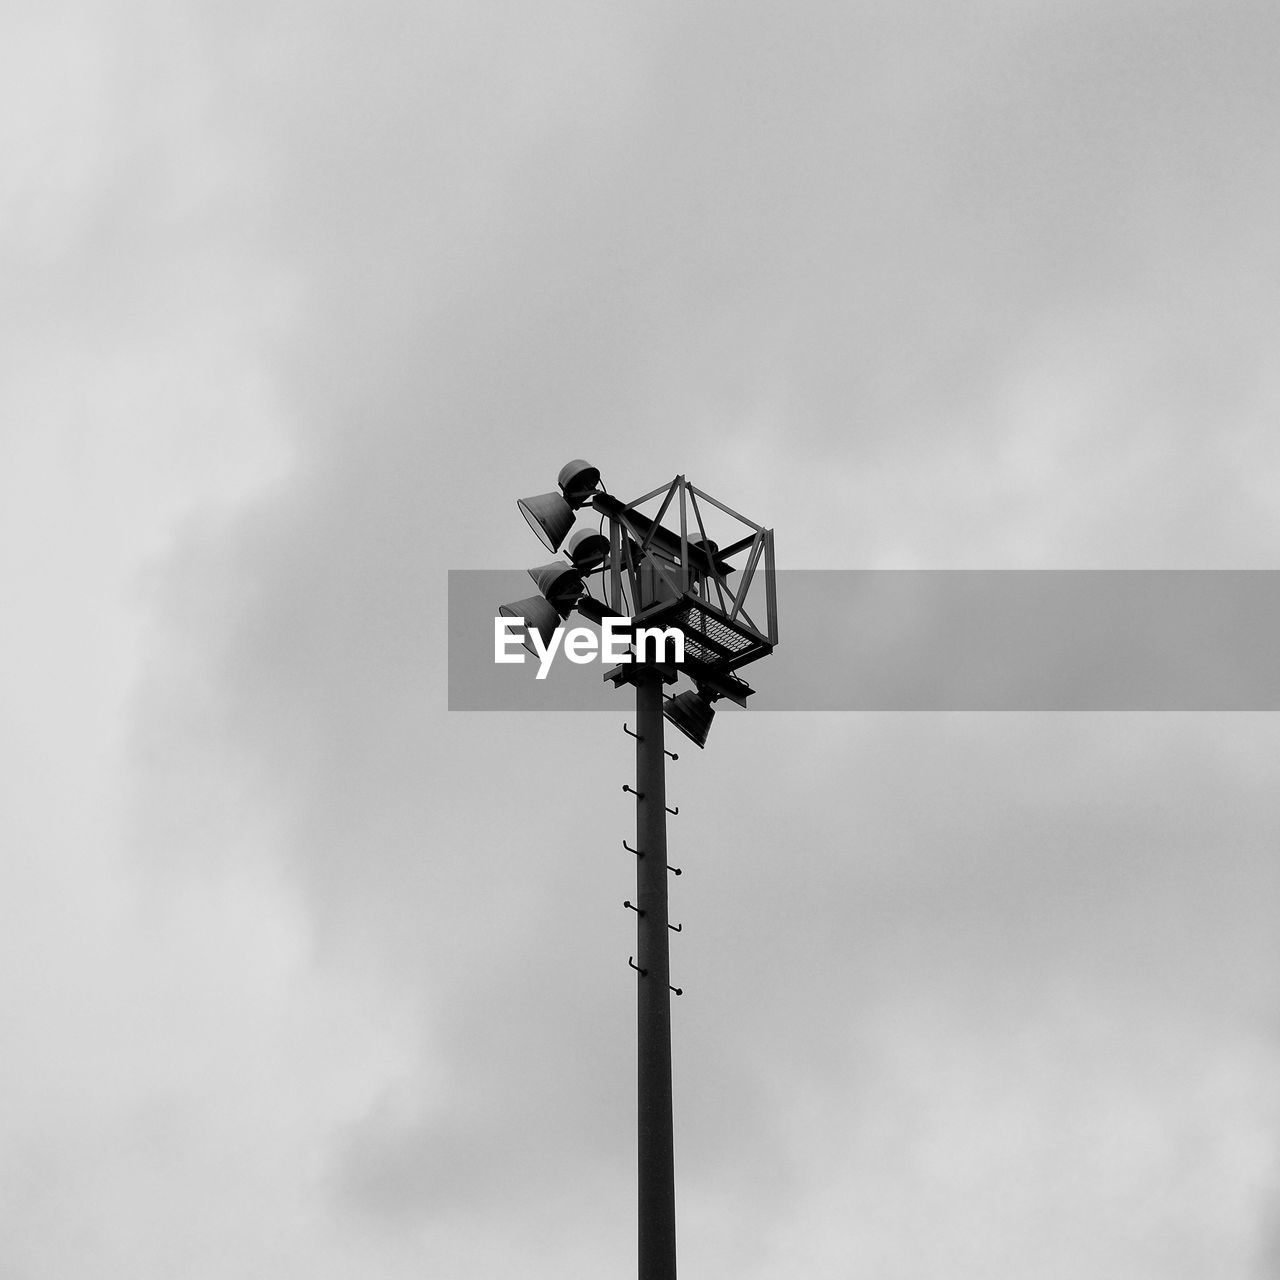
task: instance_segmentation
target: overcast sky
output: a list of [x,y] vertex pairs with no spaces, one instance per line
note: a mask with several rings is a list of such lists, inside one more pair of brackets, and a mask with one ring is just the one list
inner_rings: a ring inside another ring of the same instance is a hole
[[[445,573],[543,561],[513,499],[548,490],[566,459],[590,458],[613,493],[632,498],[681,474],[775,531],[785,568],[1277,568],[1280,387],[1280,12],[1270,0],[825,3],[236,3],[16,0],[0,20],[0,443],[0,1273],[17,1280],[618,1278],[634,1275],[634,920],[620,905],[634,887],[627,696],[612,715],[447,712]],[[689,745],[670,768],[672,888],[677,1188],[681,1274],[703,1280],[1276,1279],[1280,1274],[1279,724],[1268,714],[759,714],[724,706],[704,754]]]

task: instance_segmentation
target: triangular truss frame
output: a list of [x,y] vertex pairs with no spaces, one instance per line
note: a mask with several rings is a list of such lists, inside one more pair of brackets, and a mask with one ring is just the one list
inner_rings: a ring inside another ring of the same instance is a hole
[[[685,635],[686,661],[682,666],[695,676],[729,672],[770,653],[778,641],[773,533],[679,476],[675,479],[626,504],[606,494],[596,494],[592,505],[610,520],[610,554],[607,568],[609,605],[616,613],[628,615],[637,626],[677,626]],[[742,536],[723,548],[708,541],[704,504],[713,507],[742,529]],[[646,582],[665,586],[654,601],[646,600]],[[639,508],[659,498],[656,514],[647,516]]]

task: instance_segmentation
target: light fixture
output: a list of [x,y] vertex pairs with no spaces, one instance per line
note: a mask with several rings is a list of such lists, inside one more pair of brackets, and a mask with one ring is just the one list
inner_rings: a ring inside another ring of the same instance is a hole
[[569,613],[584,589],[583,578],[576,569],[559,560],[527,571],[541,592],[559,612],[563,618]]
[[518,507],[533,530],[548,549],[553,552],[558,550],[574,524],[574,514],[570,505],[560,493],[548,493],[518,500]]
[[561,615],[550,601],[540,595],[499,606],[499,615],[523,619],[527,632],[522,646],[537,657],[537,652],[529,636],[530,631],[537,630],[543,643],[544,652],[549,646],[553,636],[561,621]]
[[663,709],[664,717],[700,748],[704,749],[714,716],[713,696],[708,698],[701,689],[682,692],[666,700]]
[[584,528],[574,533],[567,544],[566,551],[575,568],[582,572],[590,572],[604,564],[609,554],[610,546],[608,537],[594,529]]
[[600,471],[584,460],[576,459],[564,464],[558,475],[557,482],[567,502],[575,509],[585,505],[590,499],[600,482]]

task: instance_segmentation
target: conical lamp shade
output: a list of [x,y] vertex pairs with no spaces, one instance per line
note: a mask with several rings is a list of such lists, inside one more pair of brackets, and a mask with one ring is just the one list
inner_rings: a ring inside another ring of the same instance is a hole
[[566,546],[566,552],[572,561],[575,568],[583,572],[589,572],[601,566],[608,558],[610,546],[608,537],[594,529],[584,528],[574,533]]
[[600,471],[584,460],[575,458],[560,469],[557,481],[566,500],[575,508],[586,504],[600,482]]
[[700,692],[686,691],[668,699],[664,705],[663,714],[674,726],[700,748],[704,748],[715,712],[711,703]]
[[575,569],[563,562],[553,562],[546,565],[528,570],[539,590],[563,615],[567,615],[584,589],[583,579]]
[[557,493],[548,493],[518,500],[518,507],[534,531],[551,552],[557,551],[575,522],[572,509],[564,497]]
[[540,595],[499,606],[499,615],[524,619],[526,627],[526,637],[523,643],[525,649],[536,656],[537,652],[529,637],[529,633],[536,630],[540,634],[544,650],[549,647],[552,636],[560,624],[561,618],[555,607],[544,597]]

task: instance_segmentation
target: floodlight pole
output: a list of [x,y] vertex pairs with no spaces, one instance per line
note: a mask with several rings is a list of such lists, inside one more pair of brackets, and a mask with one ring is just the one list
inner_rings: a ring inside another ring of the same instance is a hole
[[[773,533],[690,484],[683,475],[627,504],[603,490],[599,470],[580,458],[562,467],[556,481],[561,491],[518,500],[519,510],[543,544],[555,553],[573,528],[575,511],[589,504],[601,518],[600,533],[582,528],[566,546],[572,570],[560,562],[529,570],[543,595],[500,607],[502,616],[521,616],[538,631],[554,632],[571,607],[598,623],[615,620],[682,637],[679,660],[670,664],[640,663],[629,657],[603,677],[617,686],[635,684],[637,709],[636,786],[637,822],[637,902],[624,904],[637,911],[637,974],[638,1240],[639,1280],[676,1280],[675,1206],[670,995],[680,990],[670,984],[668,894],[667,863],[663,686],[684,674],[693,680],[697,692],[672,699],[672,722],[701,748],[705,743],[716,698],[725,697],[743,706],[752,691],[737,673],[740,668],[772,652],[777,642]],[[585,577],[597,569],[608,574],[607,601],[594,598],[585,588]],[[725,547],[707,536],[708,517],[738,534]],[[758,624],[747,611],[748,593],[758,569],[766,589],[749,597]],[[656,499],[656,515],[645,515],[639,508]],[[604,550],[603,523],[609,522],[608,549]],[[674,527],[662,524],[669,510]]]
[[638,666],[634,674],[637,715],[636,769],[637,813],[637,919],[638,1058],[638,1280],[676,1280],[676,1264],[670,984],[663,692],[663,675],[653,666]]

